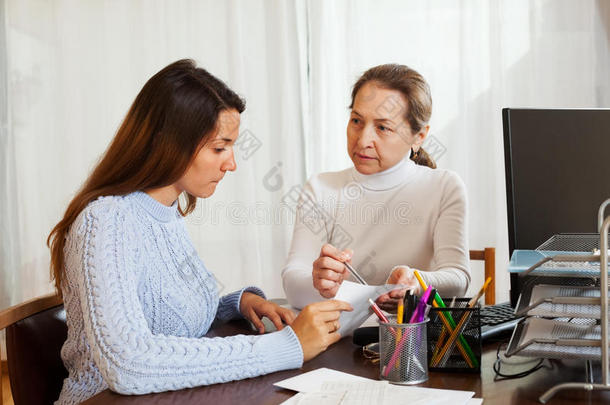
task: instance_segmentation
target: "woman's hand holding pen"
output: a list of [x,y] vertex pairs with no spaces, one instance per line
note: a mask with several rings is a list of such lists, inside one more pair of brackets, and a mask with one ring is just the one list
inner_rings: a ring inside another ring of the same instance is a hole
[[390,291],[380,296],[376,301],[377,305],[385,311],[395,311],[399,301],[403,299],[406,290],[410,290],[417,295],[421,294],[418,282],[414,274],[412,269],[407,266],[399,266],[394,269],[388,278],[385,284],[400,284],[404,286],[403,288]]
[[343,280],[349,277],[349,273],[343,262],[350,262],[353,255],[351,249],[340,250],[330,244],[326,244],[322,246],[319,257],[313,263],[313,268],[312,275],[314,288],[318,290],[321,296],[325,298],[333,298],[336,294]]
[[294,312],[289,309],[281,307],[273,302],[268,301],[256,294],[248,292],[244,292],[241,297],[240,304],[240,311],[244,317],[252,322],[261,334],[265,332],[264,324],[261,320],[262,317],[268,317],[279,331],[283,328],[283,323],[291,325],[296,318]]
[[297,337],[302,347],[304,357],[304,361],[308,361],[327,349],[332,344],[338,341],[341,337],[338,331],[340,327],[339,318],[342,311],[352,311],[353,309],[349,303],[343,301],[333,300],[314,303],[304,307],[291,326]]

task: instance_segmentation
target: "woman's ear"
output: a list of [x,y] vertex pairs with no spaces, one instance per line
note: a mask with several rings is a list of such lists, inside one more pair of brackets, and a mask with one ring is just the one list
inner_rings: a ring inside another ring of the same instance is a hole
[[417,152],[419,149],[423,144],[429,132],[430,126],[426,124],[415,136],[414,143],[412,144],[412,148],[414,152]]

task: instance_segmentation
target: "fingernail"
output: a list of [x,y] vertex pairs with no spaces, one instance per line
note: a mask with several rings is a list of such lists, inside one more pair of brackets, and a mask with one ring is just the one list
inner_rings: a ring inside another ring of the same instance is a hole
[[340,255],[340,259],[344,261],[348,259],[348,257],[345,253],[341,253]]

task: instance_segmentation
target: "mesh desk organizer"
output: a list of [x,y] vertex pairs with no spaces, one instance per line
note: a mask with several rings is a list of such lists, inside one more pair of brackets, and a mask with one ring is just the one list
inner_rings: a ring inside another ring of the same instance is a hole
[[[598,224],[599,236],[594,234],[595,241],[591,240],[592,235],[554,236],[534,251],[516,251],[524,263],[538,261],[519,273],[519,277],[528,277],[527,288],[523,290],[515,310],[516,315],[526,317],[515,327],[506,354],[507,358],[514,355],[553,359],[586,359],[585,382],[573,382],[558,384],[546,391],[538,400],[544,404],[563,389],[610,390],[608,346],[608,233],[610,226],[610,216],[604,218],[604,210],[610,203],[610,198],[599,207]],[[592,361],[599,361],[602,367],[602,383],[593,382]],[[591,242],[600,247],[599,253],[585,250],[592,246]]]

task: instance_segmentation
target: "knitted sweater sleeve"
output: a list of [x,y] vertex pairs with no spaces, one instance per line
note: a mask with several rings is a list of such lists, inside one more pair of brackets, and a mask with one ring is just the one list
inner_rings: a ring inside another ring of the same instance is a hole
[[230,321],[228,320],[243,318],[240,309],[241,298],[244,292],[250,292],[260,296],[266,300],[266,297],[262,290],[254,286],[250,286],[224,296],[220,298],[216,318],[222,321]]
[[140,394],[185,388],[247,378],[285,369],[301,367],[303,358],[302,350],[298,339],[289,326],[278,332],[260,336],[249,336],[241,335],[223,338],[190,338],[152,334],[145,319],[137,294],[137,280],[128,254],[129,246],[128,230],[121,210],[103,209],[88,207],[72,225],[78,229],[78,265],[65,267],[75,272],[69,276],[73,281],[82,312],[86,339],[92,353],[93,359],[111,390],[124,394]]

